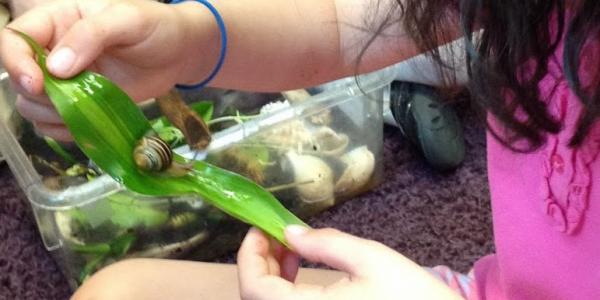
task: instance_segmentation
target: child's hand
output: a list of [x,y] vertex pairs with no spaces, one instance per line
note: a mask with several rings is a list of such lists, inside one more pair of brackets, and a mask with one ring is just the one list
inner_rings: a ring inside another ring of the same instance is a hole
[[[214,59],[208,49],[200,47],[203,34],[213,28],[214,20],[205,9],[190,9],[190,3],[172,6],[145,0],[91,0],[87,1],[61,0],[47,3],[34,8],[7,26],[26,33],[50,50],[46,67],[57,77],[68,78],[88,68],[105,75],[122,87],[134,100],[139,101],[160,95],[177,83],[189,83],[195,80],[187,76],[198,71],[198,61]],[[3,64],[21,95],[18,99],[17,108],[23,116],[31,120],[42,133],[63,140],[70,138],[60,118],[43,92],[43,79],[41,70],[34,60],[31,49],[20,37],[8,30],[4,30],[1,35],[0,48]],[[207,62],[207,68],[213,67]],[[202,14],[207,14],[205,19]]]
[[14,17],[22,15],[24,13],[34,7],[40,4],[48,2],[53,0],[10,0],[9,5],[11,9],[11,13]]
[[298,258],[278,244],[272,243],[260,230],[252,229],[247,235],[238,254],[238,266],[241,295],[243,299],[263,300],[272,299],[282,300],[289,299],[437,299],[460,299],[460,297],[418,265],[391,249],[377,242],[362,239],[331,229],[314,230],[294,227],[286,229],[286,239],[297,254],[313,262],[323,263],[334,268],[347,273],[348,277],[328,286],[293,284],[298,270]]

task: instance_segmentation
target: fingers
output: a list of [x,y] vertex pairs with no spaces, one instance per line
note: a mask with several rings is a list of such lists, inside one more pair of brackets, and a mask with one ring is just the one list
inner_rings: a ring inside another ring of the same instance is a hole
[[[300,258],[293,252],[281,244],[276,240],[274,238],[270,238],[271,254],[269,257],[272,257],[274,262],[276,263],[276,268],[271,269],[271,274],[279,276],[291,282],[294,282],[299,268]],[[275,270],[276,272],[272,272]]]
[[4,66],[11,76],[11,79],[23,90],[28,94],[33,95],[39,95],[43,94],[43,76],[42,72],[33,58],[33,53],[27,44],[19,37],[15,33],[8,30],[5,28],[0,36],[0,54],[2,57]]
[[58,124],[42,123],[35,122],[34,124],[38,132],[43,135],[51,137],[56,140],[62,142],[70,142],[74,140],[72,136],[66,127],[66,126]]
[[[294,282],[299,268],[299,257],[276,241],[268,238],[259,230],[253,227],[248,234],[238,256],[238,261],[242,260],[243,269],[252,272],[256,274],[280,276],[287,281]],[[256,263],[245,265],[246,262],[251,262],[253,259]],[[255,266],[263,266],[264,269],[253,268]],[[250,268],[245,267],[250,265]]]
[[25,118],[34,122],[54,124],[64,124],[61,118],[59,115],[49,102],[45,104],[41,104],[38,102],[31,101],[21,96],[18,96],[15,105],[19,113]]
[[298,255],[290,251],[286,251],[281,260],[280,261],[280,276],[287,281],[294,282],[297,276],[299,268],[300,263],[300,259]]
[[[23,32],[29,35],[44,48],[52,48],[47,60],[47,66],[50,72],[57,77],[66,78],[72,77],[87,68],[108,48],[115,46],[130,46],[141,42],[157,28],[160,18],[152,9],[158,4],[146,2],[92,1],[87,2],[67,1],[53,1],[47,5],[36,8],[22,16],[7,26]],[[23,39],[9,29],[3,30],[0,40],[0,54],[3,60],[3,64],[12,76],[24,86],[30,94],[42,94],[42,73],[33,58],[33,52]]]
[[[66,78],[73,76],[90,66],[106,49],[117,46],[124,47],[131,46],[143,41],[147,36],[153,32],[158,24],[149,14],[142,14],[142,10],[147,10],[152,8],[132,4],[125,2],[115,2],[115,4],[108,6],[99,13],[85,17],[76,22],[67,30],[48,56],[47,65],[50,72],[59,77]],[[120,18],[115,18],[116,14]]]
[[[34,59],[33,52],[28,44],[19,36],[14,32],[8,29],[3,29],[0,35],[0,56],[2,57],[3,65],[12,77],[14,81],[18,82],[27,93],[33,95],[39,95],[43,93],[43,79],[41,71]],[[28,12],[7,26],[9,28],[17,30],[26,33],[39,43],[43,47],[47,47],[54,35],[54,25],[52,19],[52,11],[43,7]]]
[[338,270],[346,272],[355,277],[364,277],[375,272],[381,265],[380,256],[394,254],[392,250],[378,243],[353,236],[334,229],[311,229],[301,226],[293,225],[286,228],[286,238],[294,251],[299,255],[313,262],[323,263]]
[[[44,48],[48,48],[52,45],[54,40],[59,38],[67,27],[71,26],[80,17],[77,6],[74,1],[52,1],[36,7],[17,19],[6,27],[0,34],[0,55],[2,58],[3,65],[9,73],[13,82],[16,82],[20,93],[27,95],[28,98],[35,100],[35,96],[43,95],[43,74],[37,63],[34,59],[34,55],[32,49],[20,36],[10,29],[18,30],[25,33],[31,37]],[[56,15],[60,16],[55,20]]]
[[272,295],[286,295],[293,289],[293,285],[289,282],[271,274],[269,264],[269,239],[261,232],[257,228],[252,228],[246,236],[241,246],[237,256],[238,274],[241,294],[244,299],[264,299],[258,295],[261,293]]
[[18,112],[25,118],[31,121],[35,126],[38,132],[42,135],[48,136],[60,141],[69,142],[73,140],[73,138],[64,124],[62,119],[48,100],[42,100],[43,96],[40,96],[38,100],[32,101],[20,95],[17,98],[15,105]]
[[48,136],[63,142],[69,142],[73,140],[73,138],[60,117],[49,101],[43,103],[41,99],[35,102],[25,98],[20,95],[17,98],[15,105],[18,112],[25,118],[31,121],[40,135]]
[[269,274],[269,268],[267,260],[269,245],[268,239],[257,229],[253,227],[249,230],[240,247],[237,258],[237,262],[239,267],[240,277],[246,277],[252,275],[264,276]]
[[27,92],[27,90],[20,83],[16,81],[12,78],[10,78],[10,84],[12,89],[19,95],[23,97],[28,100],[39,103],[44,105],[49,106],[51,105],[51,101],[45,93],[37,95],[32,94]]

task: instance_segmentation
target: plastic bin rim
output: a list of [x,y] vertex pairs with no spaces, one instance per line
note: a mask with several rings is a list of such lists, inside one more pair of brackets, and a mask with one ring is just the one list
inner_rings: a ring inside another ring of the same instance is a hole
[[[104,174],[91,181],[72,188],[68,188],[61,191],[51,191],[45,188],[40,181],[31,183],[25,192],[31,204],[39,208],[51,209],[55,210],[68,209],[77,206],[82,206],[93,202],[110,194],[126,190],[123,186],[119,184],[108,175]],[[297,105],[291,108],[302,111],[308,105],[329,100],[336,97],[340,97],[345,95],[354,96],[361,94],[367,94],[377,90],[390,83],[393,79],[393,70],[390,66],[376,71],[361,75],[342,78],[335,81],[344,81],[345,84],[337,89],[327,90],[311,97],[310,104],[303,104]],[[227,133],[241,129],[243,124],[239,124],[226,129],[215,137],[215,140],[226,137]],[[285,112],[286,110],[279,110],[248,122],[253,122]],[[94,190],[98,190],[98,193],[90,193],[90,198],[80,192],[85,189]],[[148,201],[166,201],[165,198],[159,198],[141,195],[143,197],[149,197]],[[332,105],[341,104],[352,99],[349,97],[334,102]]]

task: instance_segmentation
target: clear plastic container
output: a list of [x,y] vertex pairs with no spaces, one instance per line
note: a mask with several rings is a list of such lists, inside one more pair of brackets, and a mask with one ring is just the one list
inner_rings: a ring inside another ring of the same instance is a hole
[[[190,158],[194,156],[248,177],[271,191],[287,207],[300,217],[305,218],[371,189],[382,180],[382,90],[393,78],[388,68],[371,74],[339,80],[325,85],[308,89],[309,98],[289,96],[289,102],[280,94],[247,93],[229,90],[209,89],[183,94],[185,100],[191,103],[208,99],[215,105],[212,124],[213,140],[205,153],[196,156],[185,145],[174,150]],[[31,124],[21,118],[14,110],[15,95],[9,86],[7,76],[3,73],[0,97],[0,149],[31,204],[44,245],[59,263],[73,287],[101,267],[117,260],[133,257],[152,257],[209,260],[237,247],[246,230],[246,225],[224,214],[197,197],[149,197],[133,193],[99,171],[71,144],[61,144],[79,163],[68,162],[41,137],[37,135]],[[141,105],[150,120],[159,117],[157,106],[151,101]]]

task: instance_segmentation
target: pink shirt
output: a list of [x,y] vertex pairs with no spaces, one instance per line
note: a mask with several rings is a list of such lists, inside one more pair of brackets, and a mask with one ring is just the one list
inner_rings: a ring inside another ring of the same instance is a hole
[[[563,129],[559,134],[549,136],[547,144],[534,153],[524,154],[514,153],[504,147],[489,134],[487,140],[488,170],[491,195],[496,254],[484,257],[477,262],[474,269],[478,292],[481,299],[576,299],[600,299],[600,157],[600,121],[595,125],[581,147],[573,149],[567,147],[582,105],[569,88],[562,71],[562,45],[559,45],[555,59],[549,64],[549,73],[539,85],[541,91],[546,97],[549,109],[553,115],[562,121]],[[584,81],[590,78],[590,72],[600,67],[600,46],[596,44],[585,47],[581,60],[580,75]]]

